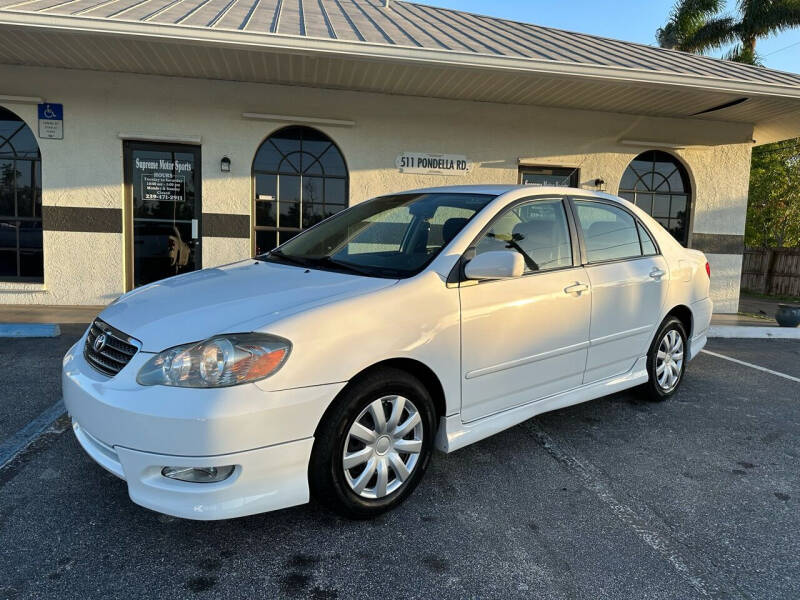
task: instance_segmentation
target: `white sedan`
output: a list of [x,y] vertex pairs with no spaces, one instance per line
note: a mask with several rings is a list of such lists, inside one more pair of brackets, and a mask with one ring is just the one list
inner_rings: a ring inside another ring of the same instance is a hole
[[704,346],[713,306],[709,298],[710,270],[703,253],[683,248],[652,218],[628,202],[614,196],[577,189],[504,186],[469,186],[419,190],[381,197],[354,206],[301,233],[277,249],[253,259],[170,278],[131,291],[104,310],[63,360],[63,393],[78,441],[95,462],[126,481],[132,501],[157,511],[190,519],[224,519],[306,503],[312,496],[351,518],[372,517],[407,499],[422,477],[435,447],[449,453],[542,413],[637,386],[657,401],[675,394],[688,363]]

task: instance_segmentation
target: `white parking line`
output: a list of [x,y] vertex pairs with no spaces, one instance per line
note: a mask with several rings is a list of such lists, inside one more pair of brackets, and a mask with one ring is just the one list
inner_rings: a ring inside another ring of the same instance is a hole
[[642,541],[665,559],[696,591],[699,596],[710,597],[743,598],[747,597],[730,583],[716,576],[717,570],[700,556],[695,556],[684,544],[675,542],[669,536],[669,528],[646,506],[629,497],[627,501],[637,506],[636,510],[616,497],[607,481],[607,477],[599,468],[583,457],[563,440],[557,441],[533,418],[525,423],[528,433],[544,448],[546,452],[580,480],[584,488],[595,494],[625,526],[629,527]]
[[59,400],[24,427],[11,436],[4,442],[0,444],[0,470],[8,464],[29,445],[44,432],[66,411],[63,402]]
[[761,371],[787,379],[795,382],[800,383],[800,378],[796,377],[776,371],[750,363],[733,358],[728,356],[703,349],[701,352],[715,357],[724,359],[734,363],[749,367]]

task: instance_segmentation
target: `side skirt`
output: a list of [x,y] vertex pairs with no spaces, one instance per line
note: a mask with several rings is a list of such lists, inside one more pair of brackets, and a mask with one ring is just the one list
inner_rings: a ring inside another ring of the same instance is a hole
[[445,453],[449,453],[491,436],[540,414],[595,399],[645,383],[648,379],[646,364],[647,356],[638,359],[632,369],[627,373],[535,401],[468,423],[463,422],[460,414],[441,418],[436,440],[436,447]]

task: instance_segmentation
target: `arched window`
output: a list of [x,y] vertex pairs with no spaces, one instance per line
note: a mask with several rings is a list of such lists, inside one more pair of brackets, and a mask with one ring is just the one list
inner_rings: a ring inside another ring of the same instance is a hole
[[34,134],[22,119],[10,111],[0,107],[0,280],[42,282],[43,278],[43,252],[41,178],[41,155]]
[[335,143],[323,133],[311,128],[291,125],[276,132],[264,141],[257,151],[253,164],[255,253],[259,254],[268,251],[290,239],[303,229],[311,226],[346,207],[348,202],[348,171],[342,155]]
[[636,157],[631,163],[623,175],[619,190],[619,196],[629,200],[650,214],[660,223],[684,246],[688,245],[689,222],[691,203],[691,189],[689,176],[684,166],[673,155],[660,151],[647,151]]

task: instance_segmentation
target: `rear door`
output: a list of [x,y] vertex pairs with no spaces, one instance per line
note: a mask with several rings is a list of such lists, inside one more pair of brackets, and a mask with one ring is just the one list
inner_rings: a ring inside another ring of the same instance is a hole
[[587,276],[572,242],[571,225],[564,201],[559,196],[527,200],[505,209],[478,239],[471,250],[476,254],[496,250],[513,250],[522,254],[526,264],[525,275],[514,279],[462,282],[460,289],[462,332],[462,419],[467,422],[580,386],[587,356],[591,296]]
[[617,202],[575,198],[572,202],[576,221],[583,244],[583,260],[592,291],[590,341],[584,383],[591,383],[628,372],[639,358],[645,355],[660,320],[667,294],[668,277],[666,261],[659,253],[652,238],[634,215]]

